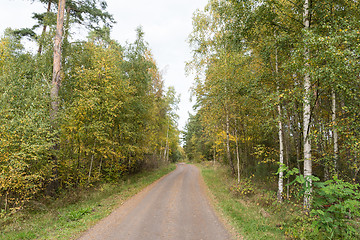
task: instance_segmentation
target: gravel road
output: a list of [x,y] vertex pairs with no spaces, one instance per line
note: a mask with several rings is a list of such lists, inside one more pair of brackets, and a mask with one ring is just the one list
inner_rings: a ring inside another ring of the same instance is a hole
[[178,164],[177,169],[148,187],[125,203],[106,218],[101,221],[78,239],[83,240],[87,239],[106,240],[200,240],[222,240],[231,239],[230,235],[222,223],[217,217],[206,196],[205,188],[198,169],[194,165]]

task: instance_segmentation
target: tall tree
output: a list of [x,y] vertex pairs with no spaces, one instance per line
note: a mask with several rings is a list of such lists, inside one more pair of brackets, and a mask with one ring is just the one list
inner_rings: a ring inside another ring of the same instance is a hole
[[275,73],[277,82],[277,86],[278,102],[277,106],[278,116],[278,128],[279,148],[279,166],[280,172],[279,170],[278,188],[278,192],[277,196],[279,202],[282,202],[283,188],[283,177],[284,173],[283,169],[284,163],[284,137],[282,119],[282,115],[281,98],[279,90],[280,88],[279,76],[278,57],[278,50],[276,46],[275,48]]
[[53,69],[52,80],[52,86],[50,96],[52,100],[51,105],[50,116],[53,122],[54,126],[56,126],[55,120],[59,109],[59,92],[61,81],[61,47],[63,35],[64,16],[66,0],[59,0],[58,7],[57,22],[56,29],[56,33],[54,43]]
[[[42,32],[40,38],[38,50],[38,54],[40,55],[42,53],[44,37],[45,37],[47,26],[48,28],[48,24],[45,19],[47,16],[51,11],[52,1],[50,0],[48,2],[47,10],[46,14],[40,15],[34,15],[34,17],[42,18],[41,19],[43,26]],[[40,20],[39,18],[38,20]]]
[[[311,124],[310,126],[311,116],[311,82],[309,70],[310,66],[309,62],[310,60],[310,55],[309,48],[305,42],[304,57],[305,62],[304,67],[305,68],[304,81],[303,116],[303,127],[304,149],[304,176],[306,181],[305,186],[306,191],[304,195],[304,209],[309,210],[311,206],[312,178],[311,180],[312,172],[311,145],[310,140],[310,132]],[[304,0],[304,8],[303,21],[305,33],[306,35],[310,30],[310,24],[311,14],[310,10],[311,0]]]

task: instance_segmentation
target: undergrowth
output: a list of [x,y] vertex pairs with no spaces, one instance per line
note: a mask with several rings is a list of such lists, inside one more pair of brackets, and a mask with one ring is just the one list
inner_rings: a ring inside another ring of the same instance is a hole
[[11,215],[5,215],[0,218],[0,239],[4,240],[37,239],[76,239],[80,234],[111,213],[114,209],[148,185],[161,177],[175,169],[175,165],[172,164],[154,171],[139,173],[122,180],[116,183],[104,183],[92,188],[74,190],[62,193],[57,199],[47,198],[31,202],[26,209]]
[[344,182],[336,178],[325,182],[314,182],[312,210],[308,212],[304,211],[302,204],[302,189],[301,181],[296,181],[289,187],[289,199],[285,195],[282,203],[277,202],[276,186],[271,186],[271,183],[258,182],[254,180],[252,176],[248,178],[243,178],[238,184],[227,169],[219,165],[215,165],[206,163],[200,165],[204,179],[213,195],[215,196],[218,208],[226,215],[231,223],[239,234],[246,239],[312,239],[316,240],[329,239],[360,239],[359,229],[360,225],[360,212],[359,208],[360,204],[360,199],[359,186]]
[[256,240],[267,239],[286,239],[286,235],[284,225],[287,220],[286,216],[277,202],[273,200],[274,196],[272,192],[265,190],[260,190],[251,180],[247,179],[242,180],[238,185],[234,179],[230,177],[228,170],[219,165],[207,164],[198,165],[201,169],[204,180],[215,199],[215,204],[219,211],[223,213],[238,234],[238,239],[252,239]]

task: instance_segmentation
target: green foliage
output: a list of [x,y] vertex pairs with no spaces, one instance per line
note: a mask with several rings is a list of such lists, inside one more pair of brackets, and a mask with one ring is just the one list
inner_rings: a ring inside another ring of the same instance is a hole
[[36,68],[30,55],[22,53],[22,47],[19,41],[10,34],[0,40],[0,49],[1,59],[6,61],[1,62],[0,81],[0,90],[1,94],[0,103],[0,198],[1,200],[0,207],[6,211],[19,209],[30,199],[36,194],[43,189],[46,180],[51,175],[49,159],[51,154],[50,150],[53,145],[55,138],[54,134],[51,129],[47,108],[49,103],[49,99],[47,95],[49,89],[45,79],[41,75]]
[[320,232],[324,232],[324,235],[329,239],[355,239],[360,237],[355,225],[360,217],[360,188],[359,184],[354,184],[341,180],[336,177],[325,182],[319,182],[315,184],[313,199],[313,208],[310,213],[314,219],[312,223],[315,233]]
[[190,115],[188,122],[186,123],[185,130],[183,134],[183,140],[185,144],[184,146],[184,150],[187,154],[187,158],[191,161],[199,161],[204,159],[204,157],[201,150],[204,149],[208,149],[205,142],[203,140],[203,129],[200,122],[198,113],[197,115],[193,116],[194,115]]
[[[292,236],[302,238],[333,239],[355,239],[359,237],[357,227],[358,229],[358,220],[360,216],[360,201],[359,184],[355,184],[343,181],[334,176],[333,179],[320,183],[318,178],[312,176],[311,180],[314,187],[312,191],[312,208],[310,212],[306,212],[304,215],[295,217],[292,221],[297,222],[290,226],[291,228],[290,232]],[[309,191],[309,186],[303,175],[297,175],[295,179],[289,184],[299,183],[302,189],[299,193],[299,199],[301,199],[306,191]],[[295,168],[287,172],[287,177],[298,173],[298,169]]]
[[11,215],[8,214],[4,217],[0,217],[0,239],[5,240],[34,239],[68,239],[80,237],[81,233],[91,227],[96,222],[107,216],[121,204],[147,186],[163,176],[174,170],[176,166],[173,163],[152,171],[146,171],[130,176],[122,181],[110,183],[99,183],[95,188],[73,189],[68,189],[57,196],[57,199],[43,198],[32,202],[32,207]]
[[[360,180],[359,139],[359,69],[359,3],[355,1],[312,1],[309,14],[310,27],[304,30],[304,1],[277,1],[270,0],[260,1],[210,0],[203,10],[195,11],[193,19],[193,31],[188,38],[193,51],[193,58],[187,65],[187,70],[196,74],[192,93],[196,96],[195,115],[190,117],[184,137],[185,152],[191,161],[215,160],[232,167],[231,159],[239,159],[239,172],[242,178],[254,175],[257,181],[262,182],[274,192],[281,186],[281,181],[276,187],[275,174],[285,173],[284,180],[293,183],[286,186],[286,196],[296,204],[302,203],[301,197],[313,198],[313,211],[310,216],[303,216],[302,209],[297,207],[299,213],[293,223],[294,229],[290,231],[293,237],[315,239],[329,238],[338,239],[359,237],[352,234],[360,228],[356,218],[348,217],[346,212],[354,212],[358,204],[356,185]],[[311,176],[304,177],[303,166],[304,134],[308,132],[311,143],[311,157],[312,167],[305,172]],[[330,194],[330,188],[334,193],[333,199],[339,199],[326,209],[319,209],[316,202],[327,197],[318,195]],[[304,129],[304,99],[309,99],[311,107],[311,122],[309,129]],[[279,133],[283,141],[283,166],[279,166]],[[309,74],[311,89],[308,94],[304,93],[304,75]],[[325,183],[334,176],[338,176],[338,181]],[[234,192],[239,187],[238,192],[244,192],[240,186],[234,186]],[[340,194],[349,194],[346,198]],[[324,184],[317,188],[318,184]]]
[[[53,12],[56,5],[52,2],[47,13],[33,15],[39,22],[34,28],[42,27],[43,31],[40,36],[34,36],[39,46],[37,54],[27,53],[21,43],[21,37],[32,32],[24,29],[15,31],[7,29],[0,41],[0,203],[1,215],[23,208],[26,203],[43,195],[51,194],[55,195],[68,188],[82,188],[92,186],[100,181],[115,181],[138,171],[159,166],[164,162],[177,161],[182,157],[179,142],[176,111],[179,100],[173,88],[165,91],[162,77],[146,42],[141,28],[137,29],[138,37],[134,43],[123,46],[110,38],[110,26],[113,21],[112,16],[106,12],[106,2],[89,0],[81,2],[67,1],[62,52],[62,80],[59,95],[60,108],[56,120],[51,120],[49,114],[53,56],[54,16]],[[70,28],[75,21],[91,29],[88,40],[70,43]],[[69,219],[80,217],[86,212],[71,212]]]
[[59,170],[64,177],[63,186],[80,186],[92,183],[104,178],[108,180],[115,180],[127,174],[137,171],[144,165],[158,166],[166,147],[171,157],[178,147],[178,142],[175,111],[177,106],[177,102],[174,91],[170,90],[164,95],[162,80],[152,56],[148,49],[141,30],[138,30],[138,38],[134,43],[124,48],[107,37],[93,33],[88,42],[74,47],[74,54],[69,56],[69,63],[72,67],[66,77],[63,91],[66,108],[63,112],[61,132],[62,159]]
[[91,207],[88,207],[77,210],[74,210],[67,213],[63,216],[61,217],[69,221],[77,221],[81,219],[86,215],[92,212],[93,210],[93,208]]
[[235,184],[232,187],[231,185],[230,191],[232,191],[235,196],[250,196],[254,194],[254,187],[251,181],[251,178],[248,178],[240,180],[240,182]]
[[[200,166],[202,175],[207,186],[215,199],[215,207],[221,210],[225,217],[235,230],[238,238],[255,239],[253,240],[266,239],[286,239],[285,231],[281,226],[289,220],[289,215],[282,216],[278,214],[272,214],[268,209],[264,210],[263,205],[271,205],[274,201],[274,195],[272,201],[266,196],[262,196],[258,194],[258,190],[253,183],[255,194],[243,198],[234,197],[233,193],[228,188],[233,185],[234,181],[228,173],[230,171],[225,167],[221,167],[219,164],[214,167],[211,163],[206,166],[203,162]],[[264,203],[269,199],[269,203]]]

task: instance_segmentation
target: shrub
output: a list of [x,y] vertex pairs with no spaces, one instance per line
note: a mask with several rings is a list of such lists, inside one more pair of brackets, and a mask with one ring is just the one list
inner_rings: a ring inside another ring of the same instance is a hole
[[235,184],[230,187],[230,191],[236,196],[250,196],[254,194],[254,189],[255,189],[252,183],[250,178],[246,178],[244,179],[243,179],[238,183]]
[[312,224],[315,232],[322,232],[330,239],[354,239],[360,237],[358,230],[356,230],[356,219],[360,217],[360,199],[359,184],[352,184],[334,177],[333,179],[325,182],[314,183],[313,208],[309,214],[315,218]]

